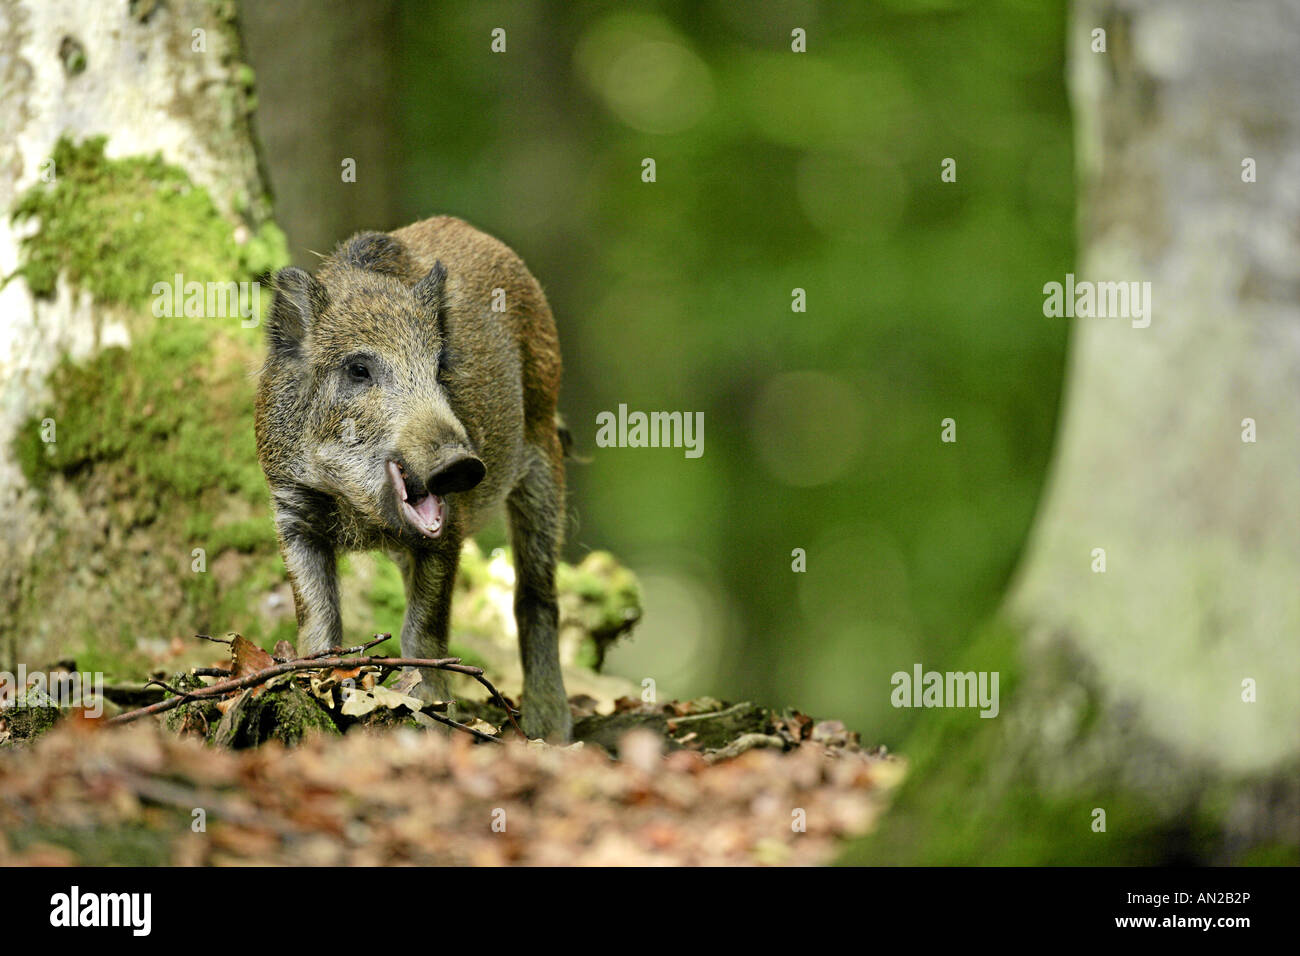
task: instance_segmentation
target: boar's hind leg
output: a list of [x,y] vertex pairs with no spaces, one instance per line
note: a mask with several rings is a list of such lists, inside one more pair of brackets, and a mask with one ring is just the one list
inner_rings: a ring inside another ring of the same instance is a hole
[[567,742],[571,729],[571,718],[559,663],[558,644],[558,608],[555,587],[555,572],[564,513],[564,477],[558,437],[546,452],[529,445],[530,462],[523,478],[510,494],[507,503],[516,569],[515,609],[523,670],[523,729],[527,736]]
[[336,578],[336,562],[334,549],[328,542],[296,528],[293,522],[282,520],[280,530],[281,550],[293,591],[299,632],[297,651],[301,654],[309,654],[340,646],[343,641]]
[[[407,606],[401,634],[402,656],[430,659],[445,658],[447,654],[452,589],[460,551],[459,541],[445,540],[445,550],[394,555],[403,571],[407,598]],[[447,672],[435,669],[421,670],[421,681],[414,693],[425,702],[449,700]]]

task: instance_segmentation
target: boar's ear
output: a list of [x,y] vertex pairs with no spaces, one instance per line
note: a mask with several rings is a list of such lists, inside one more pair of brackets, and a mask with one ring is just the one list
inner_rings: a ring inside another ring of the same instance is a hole
[[404,245],[389,234],[377,232],[363,232],[355,235],[340,246],[337,256],[342,263],[357,268],[366,269],[400,277],[409,273],[412,268]]
[[274,296],[267,324],[267,337],[271,349],[278,354],[287,356],[299,354],[302,341],[312,323],[313,317],[325,307],[327,299],[323,286],[304,270],[296,267],[285,267],[278,272],[274,281]]
[[418,302],[432,314],[441,325],[442,318],[441,314],[444,303],[444,289],[447,272],[442,262],[438,259],[430,271],[412,288],[412,292]]

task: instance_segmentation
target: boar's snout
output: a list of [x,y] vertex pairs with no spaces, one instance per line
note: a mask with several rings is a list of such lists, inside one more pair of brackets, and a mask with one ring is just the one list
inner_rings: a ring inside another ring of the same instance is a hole
[[438,495],[467,491],[478,485],[484,477],[486,471],[484,463],[472,454],[458,450],[445,457],[434,469],[425,482],[430,493]]
[[[443,451],[430,469],[408,467],[405,462],[389,459],[386,469],[395,494],[398,512],[425,537],[436,539],[441,535],[448,517],[447,494],[469,490],[479,484],[487,471],[482,461],[462,448],[454,447]],[[420,478],[421,473],[427,474],[427,478]]]

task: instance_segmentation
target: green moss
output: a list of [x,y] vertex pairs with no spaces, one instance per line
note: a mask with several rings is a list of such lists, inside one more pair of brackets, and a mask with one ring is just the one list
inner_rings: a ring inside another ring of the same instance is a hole
[[70,38],[65,38],[60,49],[60,56],[66,73],[70,76],[80,75],[85,69],[87,65],[87,60],[84,49],[81,45]]
[[[15,454],[30,484],[44,486],[53,472],[71,476],[98,462],[121,462],[123,487],[112,489],[134,503],[127,518],[134,523],[150,520],[164,501],[192,502],[209,489],[237,493],[253,502],[265,496],[253,438],[253,410],[240,367],[214,368],[205,334],[189,325],[154,328],[128,350],[116,347],[105,349],[83,364],[63,359],[48,378],[54,401],[20,430],[15,442]],[[47,443],[42,421],[52,421],[55,441]]]
[[[463,592],[471,592],[480,590],[491,583],[492,579],[490,552],[486,554],[475,538],[473,546],[467,546],[462,551],[458,567],[456,587]],[[503,548],[504,552],[510,560],[509,548]]]
[[629,631],[640,620],[642,613],[642,599],[639,583],[633,573],[622,565],[608,552],[595,551],[588,554],[578,566],[561,563],[557,570],[557,588],[566,616],[577,622],[588,635],[579,649],[578,664],[596,671],[601,670],[608,648]]
[[[165,714],[164,723],[168,730],[180,734],[194,734],[205,737],[220,723],[222,715],[215,702],[208,700],[193,700],[181,704]],[[203,681],[186,671],[173,676],[169,685],[184,690],[192,690],[205,686]]]
[[288,248],[287,237],[274,221],[267,220],[240,249],[240,259],[243,271],[247,275],[255,276],[270,275],[288,263]]
[[[852,845],[842,862],[861,865],[1155,865],[1210,862],[1221,845],[1221,815],[1194,791],[1180,807],[1159,807],[1108,773],[1065,787],[1045,787],[1035,765],[1042,757],[1026,747],[1026,740],[1035,740],[1042,702],[1027,698],[1018,630],[1002,622],[994,622],[976,634],[958,670],[999,670],[1001,713],[997,719],[983,719],[969,709],[955,708],[932,711],[903,749],[912,765],[878,831]],[[1072,746],[1083,747],[1102,727],[1101,707],[1092,688],[1087,688],[1088,700],[1081,705]],[[1141,747],[1143,742],[1135,738],[1105,736],[1102,746]],[[1092,831],[1094,807],[1105,810],[1106,832]],[[1068,662],[1048,657],[1036,667],[1068,667]],[[1116,753],[1118,763],[1132,755]]]
[[[973,639],[961,669],[998,670],[1002,716],[985,720],[970,710],[958,708],[931,710],[905,748],[912,766],[879,830],[850,848],[845,863],[876,865],[997,865],[1130,863],[1157,862],[1159,840],[1149,841],[1151,810],[1100,785],[1095,790],[1062,796],[1044,794],[1020,767],[1002,773],[1008,761],[1006,729],[1021,681],[1021,661],[1016,630],[1000,624],[988,627]],[[1090,824],[1092,807],[1106,809],[1108,833],[1093,833]]]
[[[268,546],[266,550],[241,556],[237,581],[222,583],[210,569],[208,573],[188,573],[184,579],[187,609],[192,630],[199,633],[225,632],[234,629],[260,645],[273,646],[260,620],[253,612],[261,596],[269,592],[284,580],[283,564],[273,546]],[[290,628],[288,636],[280,635],[292,643],[296,638],[295,628]]]
[[[253,396],[248,372],[259,361],[259,331],[232,317],[221,319],[155,314],[152,291],[158,282],[248,282],[288,262],[284,236],[270,221],[242,244],[235,239],[241,227],[222,216],[208,193],[158,157],[105,158],[103,138],[76,143],[61,139],[53,153],[55,178],[19,197],[13,216],[37,227],[21,242],[19,274],[39,296],[53,293],[59,274],[126,320],[131,346],[104,348],[85,361],[61,360],[46,379],[51,400],[18,429],[12,450],[30,486],[45,491],[52,512],[48,535],[26,574],[13,625],[25,640],[55,642],[61,651],[105,660],[105,670],[122,674],[137,671],[148,659],[134,650],[138,638],[184,637],[195,632],[236,630],[257,641],[265,627],[256,612],[261,596],[283,580],[253,435]],[[207,551],[207,574],[191,570],[193,548]],[[66,605],[67,616],[52,622],[48,609]],[[213,563],[233,553],[238,561],[224,560],[218,576]],[[269,307],[269,296],[258,295],[258,311]],[[105,539],[93,533],[96,526],[112,529]]]
[[562,563],[557,570],[557,588],[562,591],[571,591],[582,599],[585,623],[593,629],[602,630],[624,626],[631,610],[633,617],[639,617],[641,600],[639,584],[634,575],[607,552],[597,551],[589,553],[578,566]]
[[270,740],[276,740],[292,746],[309,733],[318,732],[334,734],[339,732],[330,716],[320,704],[295,682],[287,682],[258,694],[249,694],[227,712],[209,738],[214,744],[238,749],[255,746]]
[[127,678],[133,674],[142,674],[149,667],[149,662],[141,660],[139,669],[124,668],[120,653],[116,647],[106,648],[104,638],[98,635],[87,635],[87,639],[82,642],[80,646],[70,649],[69,656],[73,658],[80,672],[104,674],[110,683],[119,678]]
[[189,281],[215,281],[267,271],[274,263],[286,261],[284,237],[274,226],[265,227],[252,242],[237,244],[231,225],[221,216],[207,191],[194,185],[184,171],[155,156],[108,160],[104,154],[105,137],[95,137],[76,143],[61,137],[52,153],[54,181],[34,187],[17,200],[11,213],[14,223],[35,219],[40,228],[21,242],[22,263],[17,271],[36,295],[53,296],[61,272],[76,286],[90,291],[98,302],[147,306],[156,282],[169,282],[178,271]]
[[228,548],[247,553],[253,553],[276,547],[277,540],[273,521],[268,514],[263,516],[216,527],[204,538],[211,553],[220,553]]
[[39,703],[28,703],[5,711],[4,716],[7,721],[13,739],[31,740],[51,729],[61,716],[60,708]]
[[235,79],[242,97],[245,111],[250,115],[256,111],[258,102],[256,91],[255,72],[249,64],[239,64],[235,73]]
[[[209,488],[237,492],[255,500],[263,488],[253,442],[251,403],[244,368],[234,357],[214,363],[212,340],[217,327],[212,323],[177,316],[148,323],[129,349],[106,348],[84,364],[63,360],[48,380],[55,402],[20,431],[15,454],[29,482],[41,486],[52,472],[75,473],[98,461],[116,460],[125,463],[124,480],[139,489],[133,520],[149,520],[161,499],[193,500]],[[14,220],[36,219],[39,229],[22,241],[19,273],[38,296],[52,294],[60,272],[99,301],[133,307],[143,318],[157,282],[170,283],[179,272],[187,283],[248,280],[269,271],[288,260],[282,232],[271,222],[241,246],[205,190],[193,185],[183,171],[154,156],[108,160],[101,136],[76,144],[61,138],[53,151],[55,181],[32,188],[15,204]],[[48,442],[40,423],[52,419],[55,441]],[[242,541],[264,534],[247,526]]]
[[589,638],[583,640],[577,651],[574,660],[576,666],[599,673],[603,666],[603,660],[599,648],[594,640]]

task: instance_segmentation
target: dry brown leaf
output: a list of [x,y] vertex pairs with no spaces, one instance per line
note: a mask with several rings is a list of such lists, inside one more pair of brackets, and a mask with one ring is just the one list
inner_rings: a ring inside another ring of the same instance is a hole
[[233,634],[231,643],[232,679],[242,678],[261,670],[275,666],[275,660],[264,650],[238,634]]

